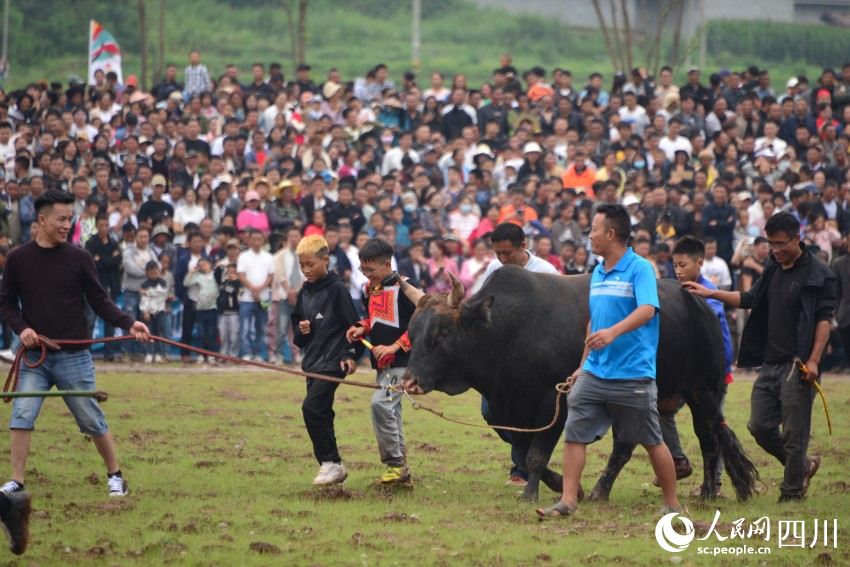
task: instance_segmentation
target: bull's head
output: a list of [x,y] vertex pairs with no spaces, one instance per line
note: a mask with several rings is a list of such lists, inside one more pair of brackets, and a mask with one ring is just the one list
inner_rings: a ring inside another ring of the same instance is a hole
[[451,273],[452,291],[444,294],[423,296],[418,302],[416,313],[410,322],[409,335],[412,346],[411,354],[404,380],[405,387],[411,391],[421,393],[437,390],[452,395],[460,394],[472,387],[468,380],[467,369],[478,357],[480,346],[484,341],[476,337],[475,331],[487,326],[490,320],[490,310],[495,296],[486,296],[464,303],[464,287]]

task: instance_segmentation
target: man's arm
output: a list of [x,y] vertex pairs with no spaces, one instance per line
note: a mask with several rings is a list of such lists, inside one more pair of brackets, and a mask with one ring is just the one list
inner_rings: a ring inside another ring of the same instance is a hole
[[691,293],[709,299],[715,299],[731,307],[740,308],[749,308],[742,300],[742,293],[737,291],[711,290],[695,282],[683,282],[682,287]]
[[822,354],[829,338],[830,330],[830,321],[826,320],[821,320],[816,325],[814,339],[811,352],[806,363],[808,373],[801,378],[807,382],[814,382],[817,378],[819,374],[819,365]]

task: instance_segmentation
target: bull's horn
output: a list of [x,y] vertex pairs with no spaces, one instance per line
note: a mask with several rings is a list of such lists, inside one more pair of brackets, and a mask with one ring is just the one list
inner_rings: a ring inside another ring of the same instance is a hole
[[402,291],[414,305],[418,305],[419,300],[426,294],[412,285],[407,281],[400,276],[397,277],[399,284]]
[[448,274],[452,282],[452,291],[449,300],[449,304],[452,309],[458,309],[464,297],[465,291],[463,286],[461,283],[452,273],[448,272]]

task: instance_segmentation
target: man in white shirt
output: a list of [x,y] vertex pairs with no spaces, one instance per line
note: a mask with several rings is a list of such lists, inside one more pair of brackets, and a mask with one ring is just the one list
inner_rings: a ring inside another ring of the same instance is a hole
[[485,280],[496,270],[505,265],[511,264],[519,266],[531,272],[557,274],[557,269],[547,261],[532,255],[526,248],[526,236],[520,227],[511,223],[504,223],[497,226],[491,237],[493,243],[496,259],[490,262],[485,273]]
[[[273,255],[275,273],[272,288],[272,301],[270,309],[268,331],[266,337],[269,356],[269,363],[276,364],[282,361],[292,362],[295,357],[296,348],[289,338],[290,319],[297,297],[305,278],[301,270],[295,251],[302,236],[298,228],[292,227],[287,231],[285,243],[278,252]],[[285,360],[286,354],[290,355],[291,359]]]
[[240,357],[245,361],[261,360],[262,340],[266,331],[269,304],[271,299],[271,286],[275,270],[273,256],[261,249],[266,239],[260,231],[252,230],[249,239],[249,249],[241,253],[237,262],[237,270],[242,287],[240,298]]
[[619,108],[618,113],[623,121],[632,125],[634,133],[642,137],[645,128],[650,122],[645,108],[637,104],[637,95],[632,91],[628,91],[623,93],[624,106]]
[[764,149],[770,149],[778,156],[787,149],[788,144],[783,140],[777,137],[779,132],[779,126],[774,120],[765,120],[763,127],[765,136],[755,139],[754,152],[758,152]]
[[659,148],[664,151],[666,157],[670,162],[674,162],[675,158],[675,152],[679,150],[685,150],[690,157],[693,149],[691,142],[683,136],[679,135],[683,125],[682,119],[677,116],[673,116],[669,122],[667,135],[660,139],[659,144]]
[[[526,236],[521,227],[511,223],[504,223],[497,226],[493,232],[491,238],[496,258],[490,262],[485,273],[485,282],[495,270],[510,264],[520,266],[531,272],[558,274],[557,269],[549,262],[531,255],[526,249]],[[527,483],[527,472],[525,468],[525,464],[519,456],[512,450],[511,456],[513,463],[507,485],[512,486],[524,487]],[[486,398],[482,398],[482,416],[488,424],[493,424],[493,418]],[[511,443],[510,433],[497,429],[496,432],[505,443]]]
[[713,283],[718,289],[726,291],[730,290],[732,285],[731,275],[728,266],[724,260],[717,256],[717,240],[710,237],[705,239],[705,259],[702,267],[700,271],[701,275]]
[[408,156],[414,164],[420,163],[420,157],[418,152],[412,148],[413,137],[412,132],[406,131],[399,134],[398,141],[399,145],[386,152],[382,162],[381,175],[388,175],[395,170],[401,171],[403,167],[402,163],[404,156]]

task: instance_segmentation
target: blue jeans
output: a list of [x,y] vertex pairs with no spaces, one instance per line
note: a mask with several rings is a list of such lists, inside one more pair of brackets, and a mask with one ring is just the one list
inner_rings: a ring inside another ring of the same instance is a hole
[[[44,363],[36,368],[29,368],[25,365],[21,366],[20,378],[17,392],[47,392],[54,386],[60,390],[95,390],[95,371],[90,352],[86,350],[80,351],[48,351]],[[82,433],[96,437],[104,435],[108,430],[104,414],[94,398],[74,397],[64,397],[64,402],[74,417]],[[14,398],[10,429],[33,430],[35,421],[40,411],[44,398]],[[32,364],[38,361],[41,352],[27,351],[26,360]]]
[[[510,473],[511,476],[517,476],[526,480],[528,476],[526,470],[526,465],[522,460],[520,456],[513,447],[510,432],[499,429],[495,429],[496,434],[505,442],[511,445],[511,451],[512,467]],[[481,413],[485,421],[489,425],[505,425],[501,423],[495,423],[489,407],[489,403],[486,398],[482,396]]]
[[[168,338],[168,323],[169,315],[163,311],[151,315],[150,321],[145,321],[152,335],[164,337]],[[167,354],[168,346],[169,345],[156,341],[144,345],[147,354],[153,355],[158,354],[163,355]]]
[[201,348],[213,352],[219,352],[216,347],[217,329],[217,312],[214,308],[209,310],[198,310],[195,312],[198,331],[198,335]]
[[240,302],[239,326],[240,328],[240,345],[239,356],[242,357],[249,355],[254,356],[262,356],[262,338],[264,335],[268,316],[268,312],[263,308],[261,303],[255,302]]
[[[139,314],[140,296],[139,292],[129,291],[124,291],[123,294],[124,305],[123,312],[135,320],[139,320]],[[137,341],[122,341],[122,351],[129,354],[142,354],[144,349],[142,344]]]
[[289,334],[289,330],[291,326],[291,315],[295,307],[287,301],[280,301],[279,306],[277,324],[276,345],[275,354],[278,354],[288,361],[293,361],[294,355],[290,347]]

